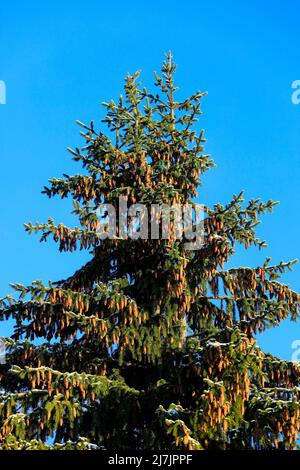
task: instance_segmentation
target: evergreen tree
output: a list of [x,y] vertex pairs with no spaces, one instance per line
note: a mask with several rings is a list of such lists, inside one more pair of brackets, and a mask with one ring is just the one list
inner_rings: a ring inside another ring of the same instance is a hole
[[215,164],[204,152],[204,133],[195,130],[204,93],[198,92],[180,103],[175,98],[174,74],[177,67],[169,54],[159,76],[154,74],[159,94],[150,93],[138,83],[138,73],[126,76],[123,96],[117,102],[103,103],[107,111],[103,124],[107,134],[96,131],[93,122],[88,126],[79,122],[86,143],[83,149],[70,150],[74,160],[83,166],[82,173],[53,180],[43,191],[47,196],[72,197],[78,227],[70,228],[49,218],[45,224],[26,224],[27,232],[41,233],[41,241],[54,240],[60,251],[88,250],[91,259],[70,277],[45,285],[39,280],[28,286],[13,284],[15,295],[1,299],[1,320],[13,319],[15,325],[12,336],[4,339],[7,363],[0,365],[0,449],[162,449],[295,449],[300,423],[299,400],[299,365],[265,354],[256,343],[255,335],[289,317],[295,321],[299,315],[300,296],[278,280],[294,261],[271,266],[269,258],[262,266],[230,268],[223,267],[233,254],[236,244],[261,248],[266,244],[255,235],[259,216],[273,209],[275,202],[244,201],[243,194],[235,195],[227,205],[216,204],[213,208],[205,207],[204,227],[205,242],[199,250],[187,250],[185,238],[177,239],[172,230],[169,239],[147,239],[116,236],[112,239],[99,237],[99,205],[103,202],[118,206],[119,196],[127,197],[128,203],[182,205],[194,203],[202,175]]

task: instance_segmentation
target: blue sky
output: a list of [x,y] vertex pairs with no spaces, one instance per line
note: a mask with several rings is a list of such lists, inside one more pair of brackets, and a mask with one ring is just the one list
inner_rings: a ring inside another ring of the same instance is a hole
[[[165,52],[171,49],[178,64],[177,80],[180,90],[177,95],[184,98],[199,89],[209,92],[203,104],[203,114],[199,127],[206,129],[207,149],[218,166],[206,174],[200,194],[205,203],[227,202],[233,194],[245,189],[247,198],[273,199],[281,201],[273,215],[266,215],[259,230],[260,237],[268,241],[269,247],[261,253],[255,250],[237,252],[235,265],[257,266],[267,256],[271,256],[274,263],[300,257],[299,237],[300,227],[298,212],[300,165],[300,105],[292,105],[292,81],[300,79],[299,52],[299,2],[288,0],[283,3],[279,1],[178,1],[112,2],[92,1],[74,2],[2,1],[0,8],[0,79],[5,81],[7,89],[7,103],[0,106],[1,209],[0,230],[0,296],[7,295],[9,282],[31,283],[34,279],[53,280],[69,275],[85,261],[84,253],[60,254],[53,243],[40,244],[37,237],[24,234],[23,222],[45,221],[51,215],[59,222],[74,223],[69,213],[71,203],[57,199],[49,200],[39,193],[50,177],[76,173],[81,170],[71,159],[65,148],[80,146],[82,142],[75,120],[99,122],[104,115],[99,103],[119,96],[125,74],[141,68],[143,84],[152,86],[154,70],[159,70]],[[291,343],[300,338],[300,325],[286,321],[280,327],[270,330],[259,337],[259,343],[265,349],[288,360],[292,355]],[[300,264],[283,279],[300,292]],[[7,334],[11,325],[1,324],[0,336]]]

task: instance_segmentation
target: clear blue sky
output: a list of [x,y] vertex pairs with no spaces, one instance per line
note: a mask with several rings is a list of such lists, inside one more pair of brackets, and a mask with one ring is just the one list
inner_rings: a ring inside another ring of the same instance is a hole
[[[205,177],[201,197],[204,203],[227,202],[233,194],[245,189],[247,198],[258,197],[282,201],[274,214],[266,216],[259,230],[260,236],[270,244],[261,254],[255,250],[238,252],[235,264],[256,266],[267,256],[271,256],[274,263],[300,257],[299,235],[300,223],[298,212],[300,165],[300,106],[291,103],[291,83],[300,78],[299,47],[299,23],[300,5],[298,1],[194,1],[109,1],[74,2],[2,1],[0,8],[0,79],[7,83],[7,105],[0,105],[1,206],[0,255],[1,264],[0,295],[8,293],[8,282],[30,283],[34,279],[53,280],[69,275],[85,261],[84,254],[60,254],[53,243],[40,244],[37,237],[24,234],[23,223],[27,221],[43,221],[53,215],[58,222],[74,223],[68,212],[72,205],[59,199],[49,200],[39,192],[50,177],[80,171],[67,152],[66,146],[78,147],[82,143],[75,120],[99,122],[103,114],[99,102],[118,97],[125,74],[141,68],[144,85],[152,85],[152,71],[160,68],[164,52],[171,49],[179,66],[177,77],[181,97],[187,96],[198,89],[209,91],[203,106],[204,112],[200,126],[206,128],[207,150],[213,157],[218,166]],[[267,331],[258,339],[264,349],[285,358],[292,357],[291,342],[300,338],[300,326],[288,321],[278,328]],[[284,279],[300,292],[300,265]],[[0,324],[0,337],[8,332],[9,325]]]

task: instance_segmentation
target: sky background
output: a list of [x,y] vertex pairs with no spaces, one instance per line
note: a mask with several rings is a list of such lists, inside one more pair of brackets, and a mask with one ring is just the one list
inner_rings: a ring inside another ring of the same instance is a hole
[[[274,263],[300,257],[300,220],[298,214],[300,163],[300,105],[291,104],[292,82],[300,78],[299,45],[299,25],[300,3],[296,1],[200,1],[92,1],[10,2],[3,0],[0,5],[0,79],[5,81],[7,89],[7,103],[0,106],[0,147],[1,169],[0,202],[0,296],[6,296],[9,282],[29,284],[34,280],[56,280],[72,274],[88,257],[85,253],[60,254],[53,242],[40,244],[37,236],[24,233],[23,222],[46,221],[49,216],[72,226],[76,223],[70,215],[71,202],[48,198],[40,193],[50,177],[78,173],[81,167],[73,162],[66,148],[83,145],[75,119],[88,123],[93,119],[99,128],[103,112],[99,103],[117,98],[122,91],[123,79],[127,72],[142,71],[141,79],[150,89],[153,82],[153,70],[159,71],[165,52],[171,50],[178,65],[177,82],[180,87],[178,98],[184,98],[199,90],[209,92],[203,103],[203,115],[198,127],[206,130],[206,150],[215,160],[218,167],[205,175],[199,198],[207,204],[224,203],[244,188],[246,198],[274,199],[281,202],[272,215],[266,215],[258,231],[260,237],[267,240],[269,247],[261,252],[239,250],[234,260],[234,265],[257,266],[269,255]],[[271,329],[259,336],[258,340],[263,349],[286,359],[291,359],[293,341],[300,339],[300,325],[286,321],[279,327]],[[300,264],[292,272],[284,276],[284,281],[300,292]],[[8,334],[12,324],[1,323],[0,336]]]

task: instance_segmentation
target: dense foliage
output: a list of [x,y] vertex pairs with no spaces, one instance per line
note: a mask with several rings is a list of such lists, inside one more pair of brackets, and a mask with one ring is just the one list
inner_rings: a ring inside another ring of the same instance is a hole
[[201,103],[204,93],[198,92],[181,103],[175,100],[174,74],[176,67],[170,54],[163,65],[161,76],[155,75],[158,94],[151,94],[138,83],[138,73],[126,77],[123,96],[117,102],[103,103],[107,111],[103,124],[108,132],[96,131],[93,122],[89,125],[81,124],[86,147],[70,151],[83,168],[80,174],[51,180],[43,192],[50,197],[71,197],[79,222],[78,227],[70,228],[51,219],[43,224],[26,224],[26,231],[41,234],[42,242],[52,238],[61,251],[89,250],[90,260],[69,278],[47,284],[37,281],[28,286],[14,284],[15,295],[1,299],[0,320],[12,319],[15,325],[12,337],[4,339],[6,348],[6,363],[0,366],[0,449],[213,449],[248,449],[295,448],[299,429],[299,365],[265,354],[257,345],[255,335],[289,317],[295,321],[299,315],[300,296],[278,280],[281,275],[293,262],[270,265],[268,258],[262,266],[229,268],[224,265],[233,256],[235,245],[264,247],[255,234],[259,216],[272,209],[275,203],[252,200],[246,203],[241,192],[226,205],[216,204],[213,208],[205,207],[205,243],[200,250],[186,250],[185,239],[175,239],[173,232],[168,239],[100,239],[96,232],[99,226],[98,205],[104,201],[117,206],[119,195],[126,196],[129,204],[141,202],[148,206],[163,202],[170,205],[194,203],[203,173],[215,166],[209,156],[204,153],[204,133],[196,131],[195,124],[201,112]]

